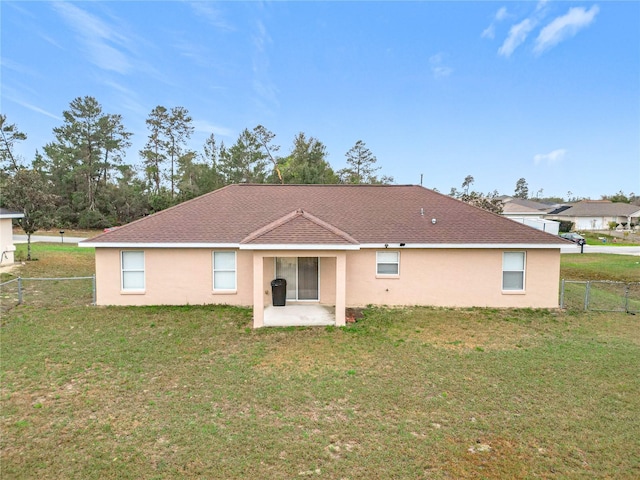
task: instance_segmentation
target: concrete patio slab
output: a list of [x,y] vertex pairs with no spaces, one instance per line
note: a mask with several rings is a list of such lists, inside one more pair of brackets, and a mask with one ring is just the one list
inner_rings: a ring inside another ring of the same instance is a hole
[[335,325],[335,307],[316,304],[287,303],[287,306],[275,307],[270,305],[265,308],[264,315],[264,326],[277,326],[281,327],[288,326],[320,326]]

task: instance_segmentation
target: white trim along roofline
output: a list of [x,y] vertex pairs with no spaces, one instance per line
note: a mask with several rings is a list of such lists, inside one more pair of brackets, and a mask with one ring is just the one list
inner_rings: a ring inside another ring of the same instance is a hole
[[22,213],[10,213],[6,214],[0,214],[0,218],[3,219],[11,219],[24,218],[25,215]]
[[459,244],[435,244],[423,243],[402,245],[398,243],[376,243],[355,245],[307,244],[250,244],[228,243],[172,243],[162,242],[158,243],[144,242],[98,242],[82,241],[78,243],[78,247],[105,248],[176,248],[182,249],[191,248],[201,248],[205,249],[220,248],[246,250],[346,250],[379,249],[391,248],[396,249],[503,249],[556,249],[571,246],[569,242],[561,242],[548,244],[506,243],[481,243],[475,244],[471,243]]
[[398,243],[387,243],[383,244],[377,243],[373,244],[360,244],[360,248],[382,249],[386,248],[401,249],[556,249],[564,247],[571,246],[571,244],[566,242],[557,242],[559,243],[547,244],[507,243],[471,243],[449,244],[424,243],[408,244],[402,245]]
[[107,248],[208,248],[217,248],[238,249],[241,244],[235,243],[181,243],[159,242],[157,243],[151,242],[99,242],[82,241],[78,243],[78,247]]

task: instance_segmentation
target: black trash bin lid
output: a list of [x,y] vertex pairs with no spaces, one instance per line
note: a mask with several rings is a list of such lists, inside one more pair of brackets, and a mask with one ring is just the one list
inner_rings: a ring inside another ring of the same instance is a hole
[[272,280],[271,284],[272,288],[274,286],[286,286],[286,281],[287,280],[278,278],[273,280]]

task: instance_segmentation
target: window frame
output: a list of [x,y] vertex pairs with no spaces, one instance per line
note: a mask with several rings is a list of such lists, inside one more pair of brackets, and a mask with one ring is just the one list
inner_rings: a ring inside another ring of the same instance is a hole
[[[502,259],[502,291],[506,293],[521,293],[526,291],[526,276],[527,258],[526,251],[507,251],[503,252]],[[505,260],[508,254],[522,254],[522,270],[505,270]],[[522,288],[505,288],[505,273],[522,273]]]
[[[212,252],[212,291],[215,293],[233,293],[237,291],[237,252],[232,250],[217,250]],[[216,272],[233,272],[234,276],[234,284],[233,288],[216,288]],[[228,269],[220,268],[216,269],[216,254],[233,254],[234,264],[233,269]]]
[[[385,250],[381,251],[376,251],[376,268],[375,272],[377,277],[384,278],[396,278],[400,276],[400,251],[396,250]],[[397,273],[379,273],[379,265],[397,265]],[[390,253],[395,253],[397,258],[396,262],[380,262],[380,254],[388,254]]]
[[[144,292],[146,289],[146,256],[144,250],[120,250],[121,276],[121,282],[120,286],[122,292]],[[129,254],[132,253],[142,253],[142,269],[125,269],[124,260],[125,254]],[[140,271],[143,275],[143,283],[142,288],[137,288],[125,287],[125,277],[127,273],[140,273]]]

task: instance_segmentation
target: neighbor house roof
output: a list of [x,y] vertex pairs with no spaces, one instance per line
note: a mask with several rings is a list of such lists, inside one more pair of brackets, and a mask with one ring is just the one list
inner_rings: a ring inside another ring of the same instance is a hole
[[355,246],[394,244],[437,246],[466,245],[530,245],[553,248],[561,243],[557,236],[542,232],[420,186],[404,185],[275,185],[233,184],[136,221],[84,242],[85,246],[106,247],[130,246],[169,247],[201,247],[230,246],[254,248],[258,245],[316,245]]
[[503,214],[536,214],[540,215],[548,212],[554,208],[554,205],[546,204],[530,200],[510,197],[508,197],[503,200]]
[[584,200],[565,210],[554,215],[558,216],[575,217],[603,217],[626,216],[636,217],[640,215],[640,207],[634,205],[623,203],[616,203],[606,200]]
[[24,216],[23,212],[12,211],[4,208],[0,208],[0,218],[23,218]]

